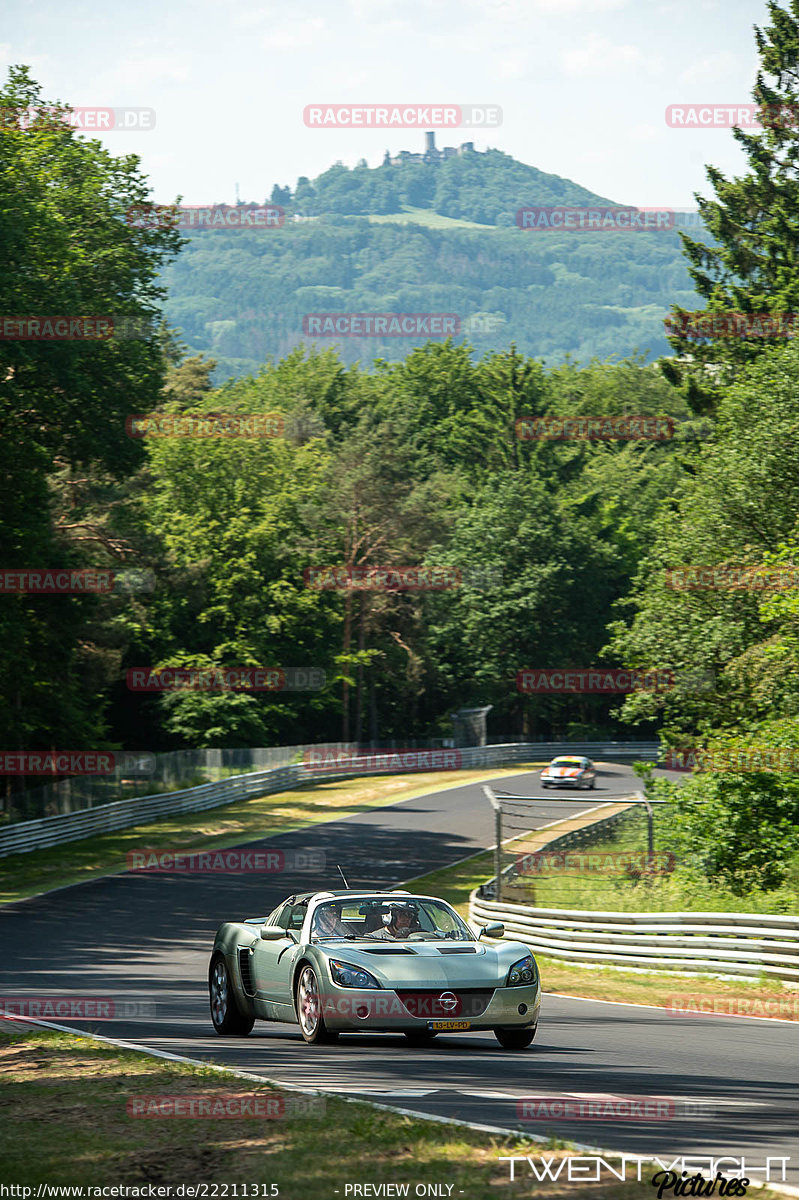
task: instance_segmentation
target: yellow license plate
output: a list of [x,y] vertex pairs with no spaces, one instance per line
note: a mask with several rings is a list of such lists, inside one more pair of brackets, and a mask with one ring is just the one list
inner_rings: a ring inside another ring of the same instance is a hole
[[435,1032],[448,1031],[459,1031],[471,1029],[471,1021],[448,1020],[428,1021],[428,1029]]

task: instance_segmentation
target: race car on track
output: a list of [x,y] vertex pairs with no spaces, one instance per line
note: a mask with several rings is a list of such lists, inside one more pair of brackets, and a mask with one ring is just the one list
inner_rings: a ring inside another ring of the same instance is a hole
[[540,775],[540,782],[542,787],[553,786],[563,786],[594,789],[597,772],[592,761],[584,757],[574,756],[561,756],[553,759]]
[[334,1041],[342,1031],[401,1031],[412,1044],[423,1045],[442,1033],[469,1030],[493,1031],[503,1049],[520,1050],[528,1046],[535,1036],[541,998],[538,968],[529,947],[517,942],[485,943],[483,936],[503,938],[504,926],[496,921],[475,932],[448,904],[439,899],[402,892],[323,891],[291,896],[268,915],[220,925],[208,966],[212,1025],[219,1035],[249,1034],[256,1019],[297,1023],[306,1043]]

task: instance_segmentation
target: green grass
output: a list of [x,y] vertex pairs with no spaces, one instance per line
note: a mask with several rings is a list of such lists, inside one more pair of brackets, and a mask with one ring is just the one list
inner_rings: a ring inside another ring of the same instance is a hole
[[[316,1097],[310,1116],[292,1115],[271,1119],[141,1119],[128,1115],[128,1103],[166,1094],[184,1101],[239,1095],[289,1107],[293,1094],[207,1069],[162,1061],[76,1036],[46,1032],[0,1034],[0,1078],[3,1084],[4,1108],[0,1175],[5,1183],[33,1187],[44,1184],[85,1187],[197,1184],[277,1185],[280,1200],[333,1199],[335,1188],[343,1200],[345,1184],[408,1183],[410,1196],[418,1183],[454,1186],[442,1194],[484,1200],[530,1194],[508,1181],[508,1165],[498,1157],[546,1154],[550,1159],[566,1157],[565,1143],[552,1137],[546,1144],[425,1121],[330,1097]],[[649,1200],[654,1195],[648,1178],[639,1183],[566,1181],[535,1184],[535,1194],[553,1199]],[[296,1053],[311,1054],[314,1048],[299,1046]]]
[[461,228],[481,230],[496,230],[496,226],[477,223],[468,220],[452,218],[439,214],[433,211],[405,205],[400,213],[371,215],[367,219],[372,223],[397,224],[418,224],[433,228]]
[[[687,998],[700,997],[717,1001],[722,1007],[730,1002],[738,1013],[799,1020],[799,986],[782,983],[775,978],[735,979],[719,979],[710,975],[665,971],[628,971],[591,964],[578,966],[561,959],[548,957],[536,951],[544,991],[621,1002],[653,1005],[666,1008],[684,1006]],[[404,883],[420,893],[439,896],[448,901],[468,920],[470,891],[494,876],[494,855],[490,852],[475,855],[451,866]],[[535,903],[540,907],[591,907],[585,904],[551,905],[538,898]]]

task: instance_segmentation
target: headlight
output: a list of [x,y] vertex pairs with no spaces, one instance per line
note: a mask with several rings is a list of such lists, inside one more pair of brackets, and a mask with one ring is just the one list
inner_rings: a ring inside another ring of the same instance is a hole
[[376,978],[367,971],[361,968],[337,960],[329,959],[329,966],[332,979],[337,984],[344,987],[361,988],[381,988]]
[[534,982],[536,977],[536,967],[532,955],[527,955],[512,965],[508,974],[506,985],[510,987],[530,984]]

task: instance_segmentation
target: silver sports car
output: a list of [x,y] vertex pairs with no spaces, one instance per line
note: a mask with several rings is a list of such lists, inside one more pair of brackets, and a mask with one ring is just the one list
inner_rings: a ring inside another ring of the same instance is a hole
[[218,1035],[249,1034],[256,1019],[296,1023],[309,1044],[335,1040],[341,1031],[394,1031],[403,1033],[413,1044],[425,1044],[441,1033],[470,1030],[492,1030],[503,1048],[517,1050],[527,1047],[535,1036],[541,997],[538,969],[529,947],[517,942],[485,943],[482,936],[503,937],[502,923],[488,924],[477,935],[444,900],[401,892],[366,892],[349,890],[294,894],[267,916],[222,924],[216,934],[209,970],[211,1016]]

